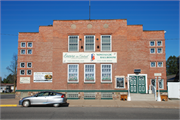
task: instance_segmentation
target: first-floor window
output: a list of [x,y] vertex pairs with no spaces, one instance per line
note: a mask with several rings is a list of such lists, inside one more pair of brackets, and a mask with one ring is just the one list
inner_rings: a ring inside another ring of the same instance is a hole
[[32,68],[32,63],[30,62],[28,62],[27,65],[28,68]]
[[110,64],[101,64],[101,78],[102,80],[100,81],[105,82],[111,82],[112,80],[112,65]]
[[156,67],[156,63],[154,62],[150,62],[150,66],[152,67]]
[[84,66],[85,70],[84,74],[85,82],[95,82],[95,64],[85,64]]
[[20,70],[20,75],[25,75],[25,70]]
[[124,77],[116,77],[116,88],[125,88],[125,82]]
[[31,75],[32,71],[31,73],[31,70],[27,70],[27,75]]
[[24,63],[20,63],[20,68],[24,68],[25,67],[25,63],[23,62]]
[[160,89],[164,89],[164,80],[162,78],[159,83],[159,87]]
[[158,62],[158,67],[163,67],[163,62]]
[[69,64],[68,67],[68,82],[78,82],[78,70],[79,72],[78,68],[78,64]]

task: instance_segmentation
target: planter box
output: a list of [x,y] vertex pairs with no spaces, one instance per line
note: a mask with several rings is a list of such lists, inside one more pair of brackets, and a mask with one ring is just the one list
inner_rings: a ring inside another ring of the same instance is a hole
[[127,94],[122,94],[120,100],[124,100],[123,101],[127,100]]
[[166,95],[161,95],[161,101],[168,101],[168,96]]

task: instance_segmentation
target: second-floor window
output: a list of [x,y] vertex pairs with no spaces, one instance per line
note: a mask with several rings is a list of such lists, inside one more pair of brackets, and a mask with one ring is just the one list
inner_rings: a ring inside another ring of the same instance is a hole
[[109,35],[102,35],[101,38],[101,51],[111,51],[111,36]]
[[85,35],[85,51],[95,51],[95,36],[91,35],[87,35],[86,37]]
[[69,51],[79,51],[78,47],[79,49],[78,45],[79,47],[78,42],[78,36],[69,36],[68,45],[69,43],[68,47],[69,45],[68,50]]

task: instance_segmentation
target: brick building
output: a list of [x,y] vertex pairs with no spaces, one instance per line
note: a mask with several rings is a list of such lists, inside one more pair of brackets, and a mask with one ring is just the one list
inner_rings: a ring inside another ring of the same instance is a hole
[[[54,20],[53,25],[45,26],[39,26],[39,32],[35,33],[28,33],[20,32],[18,40],[18,65],[16,98],[23,94],[33,94],[36,92],[44,90],[55,90],[59,92],[63,92],[67,94],[67,97],[72,98],[103,98],[104,93],[104,98],[113,97],[114,99],[119,97],[121,93],[127,93],[129,87],[131,93],[148,93],[149,87],[151,84],[158,88],[157,84],[158,82],[155,78],[155,76],[160,76],[161,80],[159,86],[162,92],[167,90],[166,83],[166,70],[165,47],[165,43],[164,30],[156,31],[149,31],[143,30],[143,25],[127,25],[127,19],[118,19],[114,20]],[[127,79],[130,79],[130,85],[129,83]]]

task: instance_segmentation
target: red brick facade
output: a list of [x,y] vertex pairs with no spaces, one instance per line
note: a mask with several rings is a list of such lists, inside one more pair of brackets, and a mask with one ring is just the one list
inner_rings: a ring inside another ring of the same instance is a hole
[[[82,90],[127,90],[127,81],[125,78],[125,88],[121,89],[115,89],[115,76],[125,76],[125,77],[129,74],[134,74],[134,69],[141,69],[141,74],[147,74],[147,82],[148,90],[151,83],[151,79],[155,79],[154,73],[160,73],[162,74],[161,78],[164,79],[164,87],[163,91],[167,89],[166,84],[166,70],[165,47],[165,42],[164,31],[143,31],[143,25],[127,25],[127,20],[123,19],[118,20],[53,20],[53,26],[39,26],[39,33],[19,33],[18,44],[18,59],[17,86],[17,90]],[[107,63],[112,65],[112,83],[101,83],[101,63],[96,63],[96,74],[95,72],[96,82],[94,83],[84,83],[84,63],[75,63],[79,65],[79,83],[67,83],[67,74],[68,64],[62,62],[63,58],[63,52],[68,52],[68,35],[78,35],[80,40],[81,39],[83,40],[79,41],[79,52],[84,52],[84,35],[95,35],[95,48],[95,52],[101,52],[101,39],[101,35],[112,35],[112,52],[117,52],[117,63]],[[53,79],[52,83],[37,83],[33,82],[33,78],[34,72],[53,72]],[[21,48],[21,42],[26,42],[26,47],[28,41],[33,43],[32,49],[32,54],[28,55],[29,54],[21,55],[20,52],[21,49],[25,49],[27,54],[27,48]],[[163,42],[161,47],[163,51],[162,53],[157,53],[157,39]],[[150,54],[150,41],[155,41],[155,54]],[[30,77],[30,83],[24,84],[20,83],[20,77]],[[152,68],[150,66],[150,62],[156,62],[156,67]],[[25,68],[20,68],[20,63],[25,61]],[[27,62],[32,62],[32,68],[27,68]],[[163,62],[163,67],[157,67],[157,62]],[[26,72],[28,69],[32,70],[32,75],[27,75]],[[25,75],[20,75],[20,69],[26,70],[25,71]],[[80,47],[83,46],[83,49]],[[100,48],[97,48],[98,45]],[[100,40],[96,40],[97,38]]]

